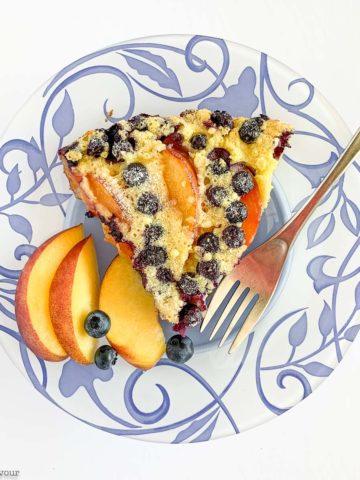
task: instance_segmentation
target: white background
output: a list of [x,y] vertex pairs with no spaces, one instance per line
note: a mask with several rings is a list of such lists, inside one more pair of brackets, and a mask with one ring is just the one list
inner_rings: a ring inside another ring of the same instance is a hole
[[[121,479],[125,480],[160,479],[237,478],[243,480],[360,480],[359,451],[360,409],[360,338],[357,338],[339,367],[317,391],[298,406],[278,419],[243,434],[209,443],[173,446],[152,444],[118,438],[83,425],[60,411],[37,393],[24,379],[0,348],[0,469],[19,469],[23,480]],[[140,36],[167,33],[198,33],[222,37],[243,43],[266,52],[287,64],[314,83],[333,104],[354,132],[359,125],[360,75],[359,47],[360,43],[360,3],[356,0],[237,0],[145,0],[69,1],[2,0],[0,6],[0,132],[35,89],[63,66],[87,53],[112,43]]]

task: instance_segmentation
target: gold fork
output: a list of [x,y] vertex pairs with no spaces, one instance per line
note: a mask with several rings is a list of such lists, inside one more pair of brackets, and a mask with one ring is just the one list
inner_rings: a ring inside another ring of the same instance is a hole
[[214,337],[230,313],[233,313],[232,319],[220,342],[219,347],[223,345],[240,318],[245,318],[241,327],[229,349],[229,353],[233,353],[252,330],[264,312],[272,297],[279,282],[284,264],[290,248],[306,222],[321,199],[328,191],[352,162],[360,150],[360,129],[359,129],[326,177],[312,195],[305,205],[275,234],[271,238],[248,254],[231,273],[222,280],[211,301],[200,329],[202,333],[214,316],[220,316],[211,334],[210,339]]

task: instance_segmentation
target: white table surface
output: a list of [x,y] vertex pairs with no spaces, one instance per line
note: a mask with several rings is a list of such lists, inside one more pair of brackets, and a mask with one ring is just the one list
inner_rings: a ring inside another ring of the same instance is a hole
[[[359,456],[360,406],[360,338],[358,338],[336,370],[316,392],[291,411],[271,422],[241,435],[206,443],[177,446],[145,443],[111,436],[75,421],[44,399],[25,380],[0,347],[0,471],[8,469],[20,470],[20,479],[28,480],[79,479],[158,479],[235,478],[248,480],[358,480],[360,476]],[[264,51],[284,62],[313,82],[333,104],[354,132],[358,126],[360,98],[360,63],[358,59],[360,4],[357,0],[252,0],[157,0],[115,1],[99,2],[78,0],[68,1],[2,0],[0,20],[0,132],[33,91],[50,76],[72,60],[106,45],[138,36],[165,33],[199,33],[227,38]]]

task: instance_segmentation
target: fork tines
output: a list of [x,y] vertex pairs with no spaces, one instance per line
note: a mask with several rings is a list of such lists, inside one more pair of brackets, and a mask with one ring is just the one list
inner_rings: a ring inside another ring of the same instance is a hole
[[[240,326],[240,330],[237,335],[230,348],[229,353],[233,352],[251,330],[258,319],[263,307],[259,310],[259,295],[248,287],[238,280],[234,282],[231,278],[225,278],[221,283],[208,309],[200,329],[202,333],[211,322],[216,321],[210,336],[211,341],[225,322],[230,322],[219,344],[221,348],[238,323]],[[221,302],[216,301],[217,298],[223,298]]]

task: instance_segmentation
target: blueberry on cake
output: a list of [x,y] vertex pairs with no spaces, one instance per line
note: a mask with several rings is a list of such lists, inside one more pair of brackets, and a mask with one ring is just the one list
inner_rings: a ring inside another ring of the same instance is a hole
[[144,286],[153,296],[161,318],[173,323],[178,331],[201,322],[206,297],[219,282],[221,278],[232,270],[255,235],[263,209],[267,206],[270,196],[272,175],[293,130],[289,125],[262,115],[253,118],[233,117],[225,111],[187,110],[178,116],[137,115],[127,121],[121,121],[106,129],[90,130],[73,143],[59,151],[72,190],[86,205],[89,216],[97,216],[102,223],[106,239],[116,246],[120,254],[130,256],[135,269],[141,273]]

